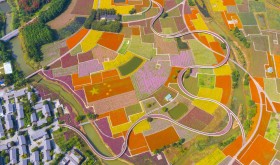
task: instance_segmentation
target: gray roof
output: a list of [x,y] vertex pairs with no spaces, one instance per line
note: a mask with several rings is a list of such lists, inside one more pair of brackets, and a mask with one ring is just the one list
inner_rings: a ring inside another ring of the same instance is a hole
[[45,140],[44,143],[44,150],[51,150],[52,149],[51,145],[51,141],[49,140]]
[[47,122],[46,118],[44,118],[37,121],[37,126],[40,126],[46,123],[47,123]]
[[16,148],[11,148],[13,149],[10,149],[9,153],[10,157],[10,161],[12,164],[16,164],[18,162],[17,159],[17,153]]
[[26,145],[27,143],[26,144],[26,139],[24,135],[19,135],[21,136],[18,136],[19,145]]
[[0,133],[4,133],[4,129],[1,121],[0,123]]
[[104,18],[108,20],[114,20],[118,18],[118,16],[116,15],[102,15],[101,18]]
[[21,155],[29,153],[27,151],[27,146],[26,145],[22,145],[20,148],[19,146],[20,152]]
[[34,109],[39,110],[37,109],[42,109],[43,105],[43,104],[44,103],[41,102],[37,103],[34,107]]
[[6,126],[7,130],[14,128],[13,120],[12,119],[12,115],[8,114],[7,116],[6,114]]
[[24,159],[24,160],[20,162],[20,165],[28,165],[28,159]]
[[24,110],[22,105],[20,103],[18,111],[18,115],[20,119],[24,118]]
[[31,160],[33,162],[39,162],[40,160],[39,155],[39,151],[36,151],[32,153]]
[[24,126],[24,120],[22,119],[18,121],[18,126],[19,128],[23,128]]
[[8,113],[13,113],[14,111],[14,104],[9,103],[8,106],[7,114]]
[[50,105],[46,104],[44,106],[43,104],[42,111],[45,116],[46,116],[50,115],[50,111],[49,106]]
[[43,136],[47,134],[47,132],[42,130],[39,130],[35,132],[31,135],[31,139],[33,140],[37,140],[43,137],[45,137]]
[[37,122],[38,119],[37,118],[36,112],[33,112],[31,115],[31,122]]
[[23,89],[15,91],[14,93],[14,97],[18,97],[22,96],[26,94],[25,90],[26,90],[24,87]]
[[6,144],[2,145],[0,145],[0,151],[7,150],[8,148]]
[[50,151],[49,150],[45,150],[43,151],[44,155],[44,160],[48,161],[52,160],[51,159]]
[[0,107],[0,114],[3,114],[3,109],[1,104]]

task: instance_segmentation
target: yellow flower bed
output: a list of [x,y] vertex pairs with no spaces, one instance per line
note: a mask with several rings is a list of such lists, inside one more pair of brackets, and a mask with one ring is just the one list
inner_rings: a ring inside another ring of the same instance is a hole
[[[196,30],[209,30],[202,17],[201,14],[198,13],[197,15],[197,19],[193,20],[192,21],[193,24]],[[206,34],[202,34],[202,33],[198,35],[202,36],[206,36],[206,37],[208,41],[209,42],[213,42],[215,41],[213,37],[213,36]]]
[[104,69],[107,70],[111,70],[116,68],[126,63],[132,59],[134,55],[134,54],[128,51],[124,54],[125,55],[119,54],[118,55],[114,60],[106,62],[103,62]]
[[[209,89],[211,88],[206,88],[200,87],[202,88],[199,88],[198,96],[200,97],[213,99],[214,100],[221,101],[223,91],[222,88],[217,88]],[[207,101],[195,99],[192,103],[195,106],[205,111],[210,114],[213,114],[218,107],[219,105],[215,103]]]
[[81,43],[82,50],[83,52],[87,52],[94,48],[95,47],[103,32],[94,30],[90,30],[89,34],[87,35]]
[[220,149],[216,149],[216,150],[208,155],[198,162],[197,161],[196,165],[206,165],[204,164],[211,165],[216,165],[220,163],[226,156],[225,155]]
[[210,0],[210,3],[212,8],[214,12],[218,12],[225,11],[227,10],[226,6],[223,5],[223,1],[221,0]]
[[218,68],[215,68],[214,71],[215,75],[218,76],[231,75],[232,71],[229,65],[227,64],[225,65],[224,65]]
[[[114,8],[117,12],[119,14],[129,14],[129,11],[134,8],[134,5],[130,5],[116,6],[111,4],[111,0],[99,0],[100,2],[99,3],[100,3],[99,6],[100,9],[110,9]],[[96,0],[95,0],[93,5],[93,9],[98,9],[98,4],[98,0]]]
[[[128,130],[133,124],[134,123],[140,118],[143,116],[144,116],[145,112],[140,112],[142,113],[139,113],[129,116],[129,121],[131,121],[126,123],[116,126],[113,127],[112,128],[110,120],[109,122],[111,129],[113,135],[120,133],[121,133]],[[146,120],[145,120],[141,122],[134,128],[134,133],[136,134],[141,133],[150,129],[151,127],[148,121]]]

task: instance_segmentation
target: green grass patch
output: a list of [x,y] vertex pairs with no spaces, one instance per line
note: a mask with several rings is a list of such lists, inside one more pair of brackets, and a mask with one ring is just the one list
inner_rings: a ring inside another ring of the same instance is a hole
[[78,55],[77,54],[82,52],[82,49],[80,44],[76,46],[70,53],[71,57],[72,56]]
[[189,78],[183,80],[183,84],[186,89],[191,93],[195,95],[197,95],[199,89],[198,84],[198,79],[190,76]]
[[271,28],[269,29],[273,29],[280,30],[280,14],[279,10],[271,7],[272,8],[268,8],[267,13],[267,18],[270,18],[268,19],[267,19],[269,27]]
[[273,113],[270,119],[270,121],[267,128],[265,135],[265,139],[266,138],[271,141],[275,143],[277,140],[279,133],[280,133],[278,127],[278,121],[275,117],[275,113]]
[[200,65],[212,65],[217,63],[216,59],[213,53],[206,48],[200,43],[196,40],[192,39],[193,40],[189,40],[189,45],[193,53],[195,61],[195,64]]
[[188,108],[187,105],[183,104],[184,103],[179,103],[179,104],[175,106],[175,107],[168,111],[168,112],[172,119],[176,120],[181,118],[182,116],[188,112]]
[[122,64],[119,68],[118,66],[118,69],[122,76],[126,76],[130,74],[131,73],[132,73],[143,63],[143,59],[139,58],[135,56],[132,59],[123,65]]
[[266,93],[267,93],[271,100],[278,102],[280,102],[280,95],[277,91],[276,79],[275,81],[275,79],[271,79],[268,78],[264,79],[264,88]]
[[123,54],[125,54],[127,50],[130,45],[130,41],[131,43],[130,39],[126,39],[128,38],[124,39],[124,40],[121,47],[118,52],[118,53]]
[[251,12],[265,12],[266,11],[265,4],[264,2],[254,1],[249,1],[249,7]]
[[141,37],[139,36],[132,36],[132,41],[131,39],[130,45],[128,49],[130,51],[134,53],[147,59],[151,59],[152,57],[156,56],[156,49],[153,48],[153,44],[148,43],[144,43],[141,41]]
[[260,32],[258,26],[243,26],[243,28],[245,32],[247,35],[250,34],[260,34]]
[[239,18],[240,18],[243,25],[257,25],[257,23],[253,13],[249,12],[247,13],[238,13]]
[[213,75],[202,74],[198,74],[198,77],[199,87],[214,88],[215,86],[215,76]]
[[127,115],[128,116],[138,113],[142,112],[142,109],[139,103],[126,107],[125,106],[125,110]]
[[243,2],[243,0],[236,0],[236,4],[242,4]]

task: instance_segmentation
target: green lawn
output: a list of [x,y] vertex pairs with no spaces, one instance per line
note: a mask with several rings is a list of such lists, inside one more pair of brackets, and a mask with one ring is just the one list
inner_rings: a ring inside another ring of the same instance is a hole
[[198,77],[199,87],[214,88],[215,86],[215,75],[199,74],[198,73]]
[[175,106],[175,107],[168,111],[168,112],[172,119],[176,120],[181,118],[182,116],[188,112],[188,108],[187,105],[183,104],[184,103],[179,103],[179,104]]
[[123,65],[122,64],[119,68],[118,66],[118,69],[120,72],[122,76],[126,76],[133,72],[143,63],[143,59],[139,58],[135,56],[132,59]]
[[196,66],[197,65],[212,65],[217,63],[216,59],[213,53],[202,45],[199,41],[192,39],[193,40],[188,40],[189,44],[190,47],[192,51],[194,56]]
[[183,84],[186,89],[191,93],[195,95],[197,95],[199,88],[198,79],[193,77],[189,77],[189,78],[183,80]]
[[128,116],[138,113],[142,112],[142,109],[139,103],[137,103],[137,104],[126,107],[125,106],[126,115]]

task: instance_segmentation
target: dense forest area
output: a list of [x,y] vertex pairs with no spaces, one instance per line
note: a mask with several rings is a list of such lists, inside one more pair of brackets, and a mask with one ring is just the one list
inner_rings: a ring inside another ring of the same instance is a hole
[[[114,32],[118,33],[120,32],[122,28],[121,19],[121,15],[117,15],[116,10],[114,9],[99,9],[95,10],[92,10],[91,14],[85,22],[84,25],[84,27],[88,29],[92,29],[102,31]],[[107,21],[106,16],[116,16],[116,19],[112,20],[108,20]],[[106,19],[101,19],[104,18]]]
[[4,34],[5,32],[6,18],[5,14],[0,12],[0,39]]
[[14,84],[15,86],[15,88],[19,88],[25,85],[26,83],[26,79],[25,81],[24,76],[22,72],[18,70],[18,69],[15,65],[15,61],[12,55],[12,51],[10,46],[9,43],[8,43],[1,41],[0,42],[0,62],[2,63],[10,61],[13,67],[13,72],[14,73],[5,75],[6,74],[0,74],[0,79],[4,79],[7,86]]
[[53,30],[43,23],[39,21],[38,21],[27,26],[22,29],[21,32],[23,39],[24,51],[29,55],[27,56],[37,62],[41,61],[43,58],[42,52],[40,50],[41,46],[48,43],[53,42],[55,39],[55,34]]

